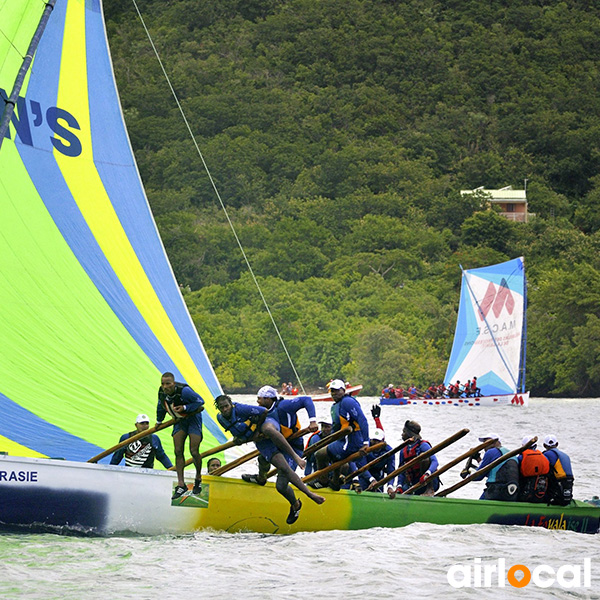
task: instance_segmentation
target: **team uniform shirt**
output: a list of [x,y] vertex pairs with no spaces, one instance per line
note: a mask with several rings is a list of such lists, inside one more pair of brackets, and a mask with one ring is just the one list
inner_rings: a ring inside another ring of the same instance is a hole
[[[369,471],[372,477],[377,481],[379,481],[394,471],[396,462],[395,457],[392,453],[392,455],[378,462],[370,467]],[[366,461],[370,462],[390,451],[392,448],[387,442],[381,450],[374,452],[369,452],[366,457]],[[362,476],[358,476],[363,489],[368,484]],[[392,479],[385,485],[393,487],[394,480]]]
[[[124,456],[126,466],[131,466],[147,468],[153,468],[155,456],[167,470],[173,466],[171,461],[165,452],[158,436],[153,434],[134,441],[115,452],[111,459],[110,464],[115,465],[119,465]],[[138,431],[133,431],[122,435],[119,441],[120,443],[139,433]]]
[[254,435],[259,425],[264,421],[264,417],[267,413],[267,409],[263,407],[243,404],[234,402],[231,414],[228,420],[222,413],[217,413],[217,420],[225,430],[231,433],[233,437],[246,442],[250,440]]
[[[306,465],[304,475],[308,475],[317,470],[315,451],[306,457]],[[306,449],[315,444],[321,440],[323,436],[321,431],[319,431],[314,433],[310,436],[306,445]]]
[[[202,437],[202,417],[201,410],[204,405],[204,401],[201,396],[192,389],[189,385],[176,382],[176,388],[174,394],[168,395],[159,387],[158,393],[157,416],[157,423],[162,423],[167,413],[168,412],[178,420],[173,427],[172,435],[182,430],[189,434],[194,434]],[[184,413],[183,418],[172,411],[172,406],[181,406],[184,405]]]
[[[305,408],[310,421],[316,420],[316,411],[313,400],[310,396],[299,396],[292,399],[278,399],[268,411],[267,418],[276,422],[282,434],[287,438],[301,429],[300,422],[296,412]],[[298,454],[302,454],[304,447],[303,437],[300,437],[289,441],[290,444]]]
[[560,480],[569,477],[573,477],[573,473],[569,456],[565,453],[557,448],[553,448],[545,451],[543,453],[548,460],[556,478]]

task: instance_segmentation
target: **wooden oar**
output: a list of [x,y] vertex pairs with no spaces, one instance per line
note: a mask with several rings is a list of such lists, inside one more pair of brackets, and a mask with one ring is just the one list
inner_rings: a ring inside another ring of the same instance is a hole
[[[204,458],[225,450],[236,445],[236,443],[232,440],[224,443],[220,445],[200,453],[200,458],[202,459]],[[188,459],[185,464],[185,466],[189,465],[194,459]],[[174,465],[167,470],[175,470],[176,468]]]
[[519,454],[530,447],[537,442],[537,437],[534,437],[526,444],[515,450],[508,452],[484,467],[464,479],[453,486],[441,492],[438,492],[435,496],[440,497],[444,497],[462,487],[468,483],[481,476],[484,475],[497,466],[508,459]]
[[347,426],[347,427],[332,433],[310,446],[304,450],[303,457],[306,457],[315,452],[335,441],[343,437],[344,437],[352,432],[352,426]]
[[356,470],[348,475],[344,477],[344,483],[346,483],[358,475],[369,469],[372,466],[380,462],[385,460],[394,454],[398,452],[413,440],[411,438],[398,445],[397,447],[390,450],[379,457],[371,461],[362,467]]
[[89,463],[95,463],[119,449],[137,440],[173,425],[176,423],[177,419],[172,419],[157,426],[138,433],[121,442],[97,455],[88,460]]
[[476,454],[492,445],[497,440],[489,439],[459,456],[437,470],[429,476],[425,478],[423,482],[418,482],[403,493],[407,494],[414,493],[415,490],[426,485],[431,478],[438,477],[465,459],[471,460]]
[[[327,436],[305,449],[302,455],[303,459],[315,452],[326,446],[330,443],[347,435],[352,432],[352,426],[348,426]],[[277,469],[273,468],[264,476],[268,479],[277,473]]]
[[[212,475],[220,475],[231,470],[244,463],[256,457],[261,453],[257,450],[255,450],[233,461],[222,466],[214,471]],[[294,433],[285,439],[292,440],[302,436],[309,432],[309,428],[304,428]]]
[[450,445],[463,437],[469,433],[469,429],[466,428],[461,430],[435,446],[413,458],[373,485],[374,489],[380,487],[400,474],[418,463]]
[[386,442],[380,442],[374,445],[358,451],[341,460],[334,463],[320,470],[316,471],[305,477],[302,480],[306,483],[330,472],[330,471],[338,469],[345,464],[363,456],[369,452],[376,451],[384,446]]

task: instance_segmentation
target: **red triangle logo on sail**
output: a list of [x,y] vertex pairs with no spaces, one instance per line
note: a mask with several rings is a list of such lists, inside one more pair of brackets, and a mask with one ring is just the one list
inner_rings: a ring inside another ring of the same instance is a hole
[[485,320],[491,308],[496,319],[505,307],[510,316],[515,308],[515,301],[511,291],[508,286],[504,277],[501,282],[500,286],[496,286],[493,282],[490,281],[484,297],[480,304],[479,317],[481,321]]

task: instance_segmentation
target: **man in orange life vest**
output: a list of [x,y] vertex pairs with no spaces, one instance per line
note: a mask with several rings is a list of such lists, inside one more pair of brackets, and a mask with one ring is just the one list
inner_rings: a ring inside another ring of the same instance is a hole
[[[550,464],[548,459],[541,451],[537,450],[537,444],[535,444],[523,451],[518,458],[519,463],[520,479],[518,500],[523,502],[540,503],[546,502],[549,484],[549,480]],[[532,436],[525,436],[522,441],[522,447],[531,440]]]
[[[415,421],[411,420],[407,420],[404,425],[402,435],[402,439],[405,441],[412,438],[413,441],[403,448],[399,453],[398,467],[400,467],[409,461],[428,450],[432,447],[430,443],[422,439],[420,434],[421,426]],[[434,454],[430,457],[418,462],[411,468],[398,475],[396,493],[402,493],[409,488],[428,477],[438,469],[438,461]],[[429,480],[427,484],[416,490],[414,494],[421,495],[433,495],[439,488],[440,482],[438,477],[434,477]]]

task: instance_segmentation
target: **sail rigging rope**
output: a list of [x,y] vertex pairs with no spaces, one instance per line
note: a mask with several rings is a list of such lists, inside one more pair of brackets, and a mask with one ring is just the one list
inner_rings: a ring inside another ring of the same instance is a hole
[[265,297],[241,242],[238,236],[232,221],[200,148],[181,104],[167,72],[165,68],[138,6],[136,0],[132,0],[134,6],[165,78],[179,110],[200,159],[207,174],[214,191],[228,222],[238,246],[268,314],[300,387],[305,395],[304,387],[278,327]]

